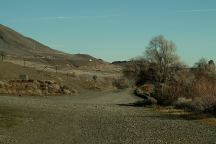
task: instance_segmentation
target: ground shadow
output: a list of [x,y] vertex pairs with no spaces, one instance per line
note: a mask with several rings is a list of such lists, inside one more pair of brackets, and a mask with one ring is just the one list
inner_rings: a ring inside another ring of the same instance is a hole
[[134,103],[122,104],[117,104],[118,106],[129,107],[139,107],[148,108],[150,112],[151,111],[153,112],[151,113],[146,115],[146,113],[144,113],[140,115],[136,115],[135,117],[147,117],[155,119],[167,120],[186,120],[190,121],[197,120],[202,120],[211,118],[215,119],[215,126],[216,124],[216,117],[213,115],[208,114],[204,114],[200,112],[192,112],[181,109],[169,108],[157,106],[146,105],[143,101],[138,101]]
[[119,106],[132,107],[144,107],[149,105],[147,104],[146,103],[144,100],[140,100],[142,101],[138,101],[134,103],[122,104],[116,104]]

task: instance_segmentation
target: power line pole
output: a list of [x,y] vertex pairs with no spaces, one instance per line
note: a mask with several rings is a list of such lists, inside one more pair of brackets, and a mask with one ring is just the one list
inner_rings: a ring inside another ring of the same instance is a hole
[[24,57],[23,63],[24,61],[23,65],[24,63],[24,67],[26,67],[26,59]]
[[56,73],[57,73],[58,68],[57,64],[55,67]]

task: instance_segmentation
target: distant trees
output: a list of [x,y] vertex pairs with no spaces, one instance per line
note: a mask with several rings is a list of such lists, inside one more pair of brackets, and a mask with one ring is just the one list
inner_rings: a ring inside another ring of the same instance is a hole
[[140,74],[143,73],[143,72],[148,70],[149,63],[146,60],[142,59],[132,59],[131,61],[127,62],[126,66],[124,67],[123,72],[124,76],[127,77],[131,84],[135,84],[133,83],[137,84],[137,82],[138,82],[140,78]]
[[176,45],[171,41],[167,40],[164,36],[160,35],[151,40],[145,52],[145,56],[147,60],[151,63],[155,64],[155,66],[157,73],[157,78],[159,82],[166,82],[170,77],[172,72],[176,70],[177,69],[175,68],[180,66],[179,58],[176,53]]
[[137,85],[144,83],[148,81],[156,83],[165,83],[173,78],[175,74],[175,72],[182,68],[183,66],[179,60],[179,58],[177,54],[176,53],[176,48],[175,44],[171,41],[167,40],[164,36],[160,35],[156,37],[155,37],[150,41],[148,46],[147,47],[143,58],[135,59],[130,61],[123,71],[124,75],[128,77],[129,78],[135,78],[135,81]]
[[[193,68],[188,68],[181,63],[177,54],[176,53],[176,48],[175,44],[171,41],[167,40],[164,36],[160,35],[155,37],[150,41],[142,58],[134,59],[128,62],[123,71],[124,76],[128,78],[135,86],[135,94],[141,95],[146,101],[153,98],[157,101],[157,104],[166,105],[175,105],[178,101],[178,106],[187,108],[193,110],[197,110],[205,112],[210,112],[216,114],[216,69],[215,62],[212,60],[201,59],[195,64]],[[145,94],[149,92],[145,87],[150,86],[148,85],[152,85],[153,90],[151,95],[146,96]],[[179,101],[183,99],[186,101]]]
[[216,72],[216,68],[215,64],[213,60],[210,60],[208,63],[210,70],[210,71],[215,72]]
[[195,64],[195,68],[200,69],[198,70],[203,70],[203,71],[207,70],[208,64],[207,60],[203,58],[202,58],[196,63]]
[[208,61],[207,59],[204,58],[200,59],[196,64],[195,62],[195,66],[193,66],[201,72],[215,72],[216,68],[215,64],[213,60]]

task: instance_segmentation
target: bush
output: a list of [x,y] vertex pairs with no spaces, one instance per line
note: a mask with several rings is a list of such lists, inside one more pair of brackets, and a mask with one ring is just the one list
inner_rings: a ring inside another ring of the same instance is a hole
[[[195,76],[194,79],[187,84],[183,84],[175,83],[177,84],[170,86],[173,88],[172,89],[169,93],[169,95],[174,95],[178,97],[185,97],[185,99],[180,98],[175,102],[175,106],[179,108],[182,108],[194,111],[199,112],[211,113],[216,114],[216,78],[214,77],[209,77],[209,75],[204,74],[206,75],[199,74],[198,76],[195,72]],[[191,102],[188,101],[191,100]]]
[[154,92],[155,86],[152,84],[144,84],[144,85],[137,87],[135,91],[135,94],[139,96],[151,96]]
[[178,99],[175,103],[174,101],[174,106],[177,108],[185,109],[189,109],[190,105],[191,105],[192,99],[188,99],[184,97],[182,97],[178,98]]
[[[154,91],[151,95],[157,100],[158,104],[165,105],[172,105],[174,104],[178,107],[186,108],[195,111],[208,112],[212,113],[216,113],[216,68],[215,64],[213,60],[208,61],[204,59],[200,60],[193,68],[189,68],[179,61],[178,57],[175,52],[175,46],[172,42],[167,40],[162,36],[158,36],[153,39],[149,44],[145,53],[143,59],[135,59],[128,62],[127,63],[124,68],[123,71],[124,76],[128,78],[137,88],[134,93],[140,96],[150,96],[150,94],[147,90],[141,88],[144,84],[149,83],[154,84]],[[114,84],[121,87],[120,81],[115,81]]]
[[119,89],[124,89],[129,88],[129,83],[127,79],[121,78],[119,79],[114,79],[112,83],[113,86]]

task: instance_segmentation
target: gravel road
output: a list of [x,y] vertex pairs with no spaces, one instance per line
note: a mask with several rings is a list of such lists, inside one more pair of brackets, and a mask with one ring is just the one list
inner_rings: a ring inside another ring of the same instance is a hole
[[165,115],[150,108],[135,107],[119,105],[120,104],[126,104],[136,102],[139,98],[134,97],[127,91],[121,91],[117,92],[107,92],[101,93],[91,92],[87,92],[79,96],[63,97],[22,97],[0,96],[0,143],[5,144],[174,144],[195,144],[216,144],[216,126],[209,125],[197,121],[182,119]]

